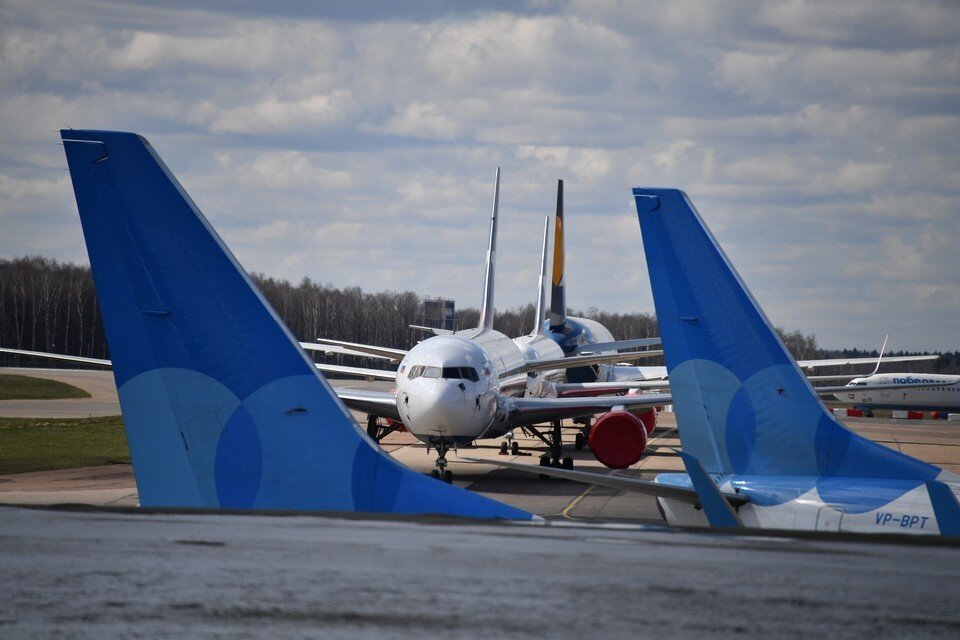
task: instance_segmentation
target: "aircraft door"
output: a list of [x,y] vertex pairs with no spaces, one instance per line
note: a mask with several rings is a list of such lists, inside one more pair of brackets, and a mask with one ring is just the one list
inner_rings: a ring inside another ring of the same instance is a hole
[[843,514],[842,509],[837,509],[831,506],[824,506],[819,509],[817,517],[816,530],[818,531],[839,532]]

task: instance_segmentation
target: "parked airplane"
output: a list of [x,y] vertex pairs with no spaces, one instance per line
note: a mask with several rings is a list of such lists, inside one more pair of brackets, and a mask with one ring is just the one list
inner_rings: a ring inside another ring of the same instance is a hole
[[[516,341],[493,329],[495,267],[500,175],[498,169],[490,225],[483,300],[478,327],[427,338],[408,351],[323,339],[318,342],[378,357],[400,358],[395,393],[369,390],[339,390],[339,396],[349,407],[369,413],[368,433],[379,439],[393,427],[380,427],[380,417],[403,424],[406,429],[438,454],[434,475],[450,482],[453,474],[447,469],[447,450],[484,438],[497,438],[518,427],[529,427],[544,422],[552,422],[556,442],[562,419],[604,414],[607,437],[599,438],[594,452],[600,459],[621,460],[619,431],[622,424],[640,422],[624,409],[662,404],[670,398],[666,395],[557,398],[552,383],[561,381],[567,368],[657,356],[660,351],[565,356],[558,344],[542,335]],[[573,458],[563,457],[558,443],[540,464],[572,468]],[[642,454],[647,434],[641,424],[641,434],[630,434],[637,460]]]
[[[637,189],[634,194],[670,379],[686,473],[659,474],[654,481],[557,469],[538,469],[539,473],[654,495],[668,523],[681,525],[835,531],[960,535],[960,476],[870,441],[848,430],[827,411],[685,194],[677,189]],[[500,462],[500,466],[533,471],[531,466]]]
[[[865,409],[900,409],[924,411],[960,412],[960,376],[922,373],[876,373],[869,376],[855,378],[840,392],[834,395],[841,402]],[[903,384],[924,385],[917,388],[902,388]]]
[[531,520],[531,514],[458,488],[439,483],[400,465],[369,439],[359,427],[151,146],[139,135],[118,132],[65,130],[61,131],[107,337],[141,505],[171,507],[362,511]]

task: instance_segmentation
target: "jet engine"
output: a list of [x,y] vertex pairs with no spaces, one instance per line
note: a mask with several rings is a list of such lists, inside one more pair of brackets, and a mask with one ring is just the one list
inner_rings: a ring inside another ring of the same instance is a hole
[[630,412],[620,410],[609,412],[598,418],[591,429],[589,437],[589,446],[597,460],[609,468],[626,468],[639,461],[647,445],[648,433],[652,431],[655,423],[655,411],[648,412],[652,417],[645,420]]
[[632,413],[637,416],[642,422],[648,437],[651,435],[656,427],[657,419],[657,409],[654,407],[653,407]]

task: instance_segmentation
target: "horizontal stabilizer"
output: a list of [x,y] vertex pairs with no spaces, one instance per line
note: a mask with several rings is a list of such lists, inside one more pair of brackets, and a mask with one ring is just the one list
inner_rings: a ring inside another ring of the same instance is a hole
[[742,528],[744,525],[718,487],[705,471],[701,463],[694,457],[681,451],[678,451],[696,492],[700,499],[700,504],[711,526],[715,528]]

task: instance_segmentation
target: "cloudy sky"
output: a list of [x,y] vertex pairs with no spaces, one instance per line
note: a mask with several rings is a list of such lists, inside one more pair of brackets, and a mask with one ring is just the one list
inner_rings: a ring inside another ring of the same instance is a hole
[[479,306],[486,227],[496,166],[503,169],[497,307],[506,308],[534,301],[543,215],[553,212],[556,178],[566,183],[568,303],[620,312],[653,310],[630,186],[676,186],[686,190],[774,323],[817,335],[821,347],[876,347],[888,332],[894,349],[960,349],[960,7],[957,3],[848,0],[837,2],[638,2],[591,0],[474,3],[376,0],[326,8],[295,0],[264,3],[199,0],[187,11],[152,2],[3,0],[0,14],[0,257],[40,254],[62,260],[87,262],[57,129],[65,127],[133,130],[149,139],[247,269],[281,277],[454,297],[459,306]]

